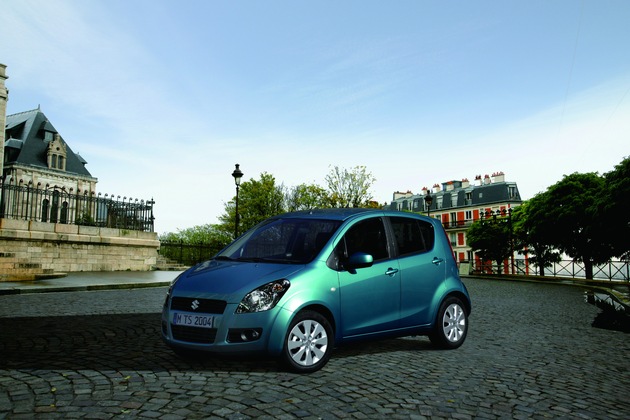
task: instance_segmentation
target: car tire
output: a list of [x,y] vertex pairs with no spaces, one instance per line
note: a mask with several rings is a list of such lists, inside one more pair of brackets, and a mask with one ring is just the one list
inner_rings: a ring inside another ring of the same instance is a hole
[[460,347],[466,339],[468,327],[468,315],[465,307],[459,298],[452,296],[444,300],[440,306],[436,318],[434,330],[429,336],[432,343],[436,346],[443,349],[454,349]]
[[289,370],[299,373],[309,373],[314,372],[320,369],[326,364],[330,357],[334,343],[334,338],[332,328],[328,320],[318,312],[308,310],[300,312],[296,315],[290,324],[285,337],[282,355],[282,361]]

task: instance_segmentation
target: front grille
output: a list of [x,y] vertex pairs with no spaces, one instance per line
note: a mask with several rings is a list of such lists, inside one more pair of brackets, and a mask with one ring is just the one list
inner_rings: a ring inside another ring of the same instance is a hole
[[[182,297],[173,297],[171,300],[171,310],[176,310],[199,313],[222,314],[227,306],[227,302],[220,300],[206,299]],[[193,303],[194,301],[198,302],[196,309],[193,309]]]
[[217,332],[217,328],[204,328],[184,326],[179,326],[171,324],[171,329],[174,339],[181,341],[196,343],[209,344],[213,343],[215,339]]

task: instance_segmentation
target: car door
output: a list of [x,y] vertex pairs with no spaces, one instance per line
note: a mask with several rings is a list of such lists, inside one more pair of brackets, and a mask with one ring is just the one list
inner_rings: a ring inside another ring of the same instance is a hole
[[380,216],[357,222],[347,231],[335,250],[340,256],[342,264],[344,259],[356,252],[362,252],[372,255],[374,261],[372,266],[353,270],[343,270],[339,271],[341,330],[343,337],[349,337],[397,328],[399,324],[400,306],[400,280],[398,262],[392,258],[383,220]]
[[430,309],[435,296],[445,277],[446,267],[443,256],[438,253],[439,247],[435,247],[435,232],[432,224],[421,219],[409,217],[391,217],[389,219],[394,234],[400,271],[401,293],[401,327],[405,327],[430,324],[432,322]]

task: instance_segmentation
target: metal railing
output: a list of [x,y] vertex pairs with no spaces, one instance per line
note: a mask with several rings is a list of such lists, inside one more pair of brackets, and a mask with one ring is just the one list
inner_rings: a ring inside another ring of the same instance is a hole
[[[630,282],[630,263],[627,261],[610,261],[606,263],[593,266],[593,280],[622,281]],[[553,263],[550,267],[544,267],[544,272],[545,276],[564,278],[583,279],[587,278],[584,264],[568,260],[563,260],[557,263]],[[540,272],[539,268],[536,264],[524,259],[515,259],[512,261],[506,260],[501,265],[501,274],[506,274],[532,276],[538,276]],[[486,262],[474,261],[471,267],[471,273],[493,274],[497,274],[497,266],[496,262],[484,261]]]
[[8,183],[0,178],[0,218],[52,223],[72,224],[154,232],[154,224],[153,207],[155,203],[152,199],[147,201],[130,198],[111,195],[106,194],[102,196],[93,192],[74,190],[56,186],[26,183],[21,180],[16,183],[12,178]]
[[159,254],[168,259],[187,266],[192,266],[207,260],[214,256],[219,251],[223,248],[224,245],[216,243],[203,243],[195,244],[185,243],[182,241],[160,241],[160,245]]

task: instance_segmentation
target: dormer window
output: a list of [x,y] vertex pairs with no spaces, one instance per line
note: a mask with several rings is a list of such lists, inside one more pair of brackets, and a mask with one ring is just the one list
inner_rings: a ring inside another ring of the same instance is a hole
[[67,149],[65,144],[59,135],[60,134],[55,134],[53,140],[49,143],[47,153],[47,161],[49,169],[54,169],[64,171],[66,170],[66,163]]

